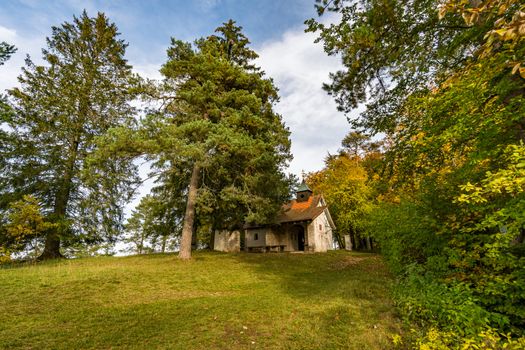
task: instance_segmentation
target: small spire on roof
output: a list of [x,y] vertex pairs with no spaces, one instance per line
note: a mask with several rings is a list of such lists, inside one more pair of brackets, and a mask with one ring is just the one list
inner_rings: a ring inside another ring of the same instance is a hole
[[312,191],[308,186],[304,180],[303,180],[299,186],[296,192],[302,192],[307,191],[312,192]]
[[304,179],[297,189],[296,194],[296,199],[298,202],[307,201],[312,194],[313,191],[311,190],[305,182]]

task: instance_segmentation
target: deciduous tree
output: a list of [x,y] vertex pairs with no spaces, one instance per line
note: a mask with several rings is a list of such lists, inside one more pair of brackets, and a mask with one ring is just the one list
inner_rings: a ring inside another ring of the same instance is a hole
[[[384,163],[390,177],[383,179],[377,209],[367,218],[395,271],[404,273],[399,298],[402,309],[422,311],[407,316],[413,321],[428,325],[433,324],[450,331],[461,329],[466,334],[477,335],[485,327],[493,327],[501,331],[523,336],[523,261],[523,188],[519,177],[525,137],[524,101],[525,79],[520,75],[525,54],[523,1],[510,0],[464,1],[369,1],[321,0],[319,9],[340,12],[343,20],[328,27],[310,20],[310,30],[318,30],[329,54],[342,54],[344,69],[334,74],[327,90],[334,94],[342,110],[348,111],[361,102],[368,102],[367,109],[355,124],[370,133],[387,132],[389,141]],[[461,333],[446,345],[453,348],[461,343]],[[436,308],[435,305],[455,305],[450,308]]]
[[423,88],[434,86],[447,77],[447,73],[452,72],[464,65],[477,49],[483,45],[485,35],[496,19],[492,18],[482,26],[467,26],[460,15],[452,15],[439,19],[438,12],[439,0],[412,0],[408,1],[390,0],[377,1],[373,0],[353,1],[349,0],[316,0],[317,11],[321,15],[327,12],[337,12],[340,19],[328,26],[313,19],[307,21],[308,31],[319,33],[318,41],[322,41],[326,52],[330,55],[340,55],[344,68],[330,75],[331,82],[325,84],[324,88],[335,97],[341,111],[348,112],[355,108],[361,103],[367,103],[367,107],[360,118],[349,120],[356,129],[365,129],[370,133],[391,132],[397,127],[396,116],[406,96]]

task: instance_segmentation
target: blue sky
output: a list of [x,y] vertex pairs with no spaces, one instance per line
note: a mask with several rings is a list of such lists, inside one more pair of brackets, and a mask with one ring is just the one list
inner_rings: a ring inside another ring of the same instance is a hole
[[231,18],[235,20],[242,26],[254,45],[276,39],[284,32],[291,28],[301,26],[305,19],[315,15],[313,0],[289,0],[285,1],[257,0],[242,0],[148,1],[132,1],[118,0],[108,1],[94,0],[90,1],[72,0],[55,1],[47,0],[1,0],[0,5],[0,25],[9,28],[15,28],[20,35],[32,36],[38,33],[44,36],[49,34],[51,26],[67,21],[85,9],[92,15],[99,11],[104,12],[117,24],[123,38],[130,43],[128,50],[128,57],[138,63],[148,63],[151,57],[158,57],[163,55],[171,37],[191,41],[198,37],[209,35],[217,26]]
[[336,152],[343,137],[350,129],[345,116],[337,111],[333,100],[321,89],[322,83],[328,81],[328,73],[341,67],[338,58],[326,56],[320,44],[314,44],[315,35],[304,32],[304,20],[316,16],[313,0],[250,0],[140,1],[22,0],[0,0],[0,41],[7,41],[18,47],[18,52],[4,66],[0,66],[0,92],[16,85],[25,56],[29,54],[36,63],[41,63],[40,52],[45,45],[45,37],[50,35],[52,26],[57,26],[66,21],[71,21],[73,15],[79,15],[85,8],[91,16],[98,11],[105,12],[111,20],[116,23],[123,39],[129,43],[126,57],[140,75],[151,78],[160,78],[158,70],[165,60],[165,51],[172,37],[189,41],[208,35],[223,22],[231,18],[240,24],[260,57],[256,62],[273,79],[280,90],[281,100],[275,108],[280,113],[292,133],[292,152],[295,158],[290,165],[289,171],[298,175],[303,171],[313,171],[322,169],[324,156]]

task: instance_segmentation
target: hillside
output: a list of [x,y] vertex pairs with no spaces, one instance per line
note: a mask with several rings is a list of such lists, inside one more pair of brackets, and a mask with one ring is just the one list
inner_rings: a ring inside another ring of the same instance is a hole
[[393,314],[393,307],[387,294],[391,278],[377,255],[338,251],[325,254],[242,254],[196,253],[190,262],[179,261],[175,255],[153,255],[122,257],[103,257],[46,263],[34,266],[0,269],[0,348],[5,349],[257,349],[374,349],[389,348],[391,334],[399,332],[399,322]]

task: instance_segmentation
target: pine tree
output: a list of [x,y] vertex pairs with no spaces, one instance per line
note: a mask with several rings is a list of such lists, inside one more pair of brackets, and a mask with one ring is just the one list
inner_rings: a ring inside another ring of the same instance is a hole
[[216,34],[197,40],[192,44],[173,39],[168,52],[168,60],[161,71],[165,78],[162,89],[165,105],[160,114],[150,116],[145,125],[151,130],[151,138],[155,139],[155,152],[159,160],[157,167],[167,172],[173,169],[190,169],[180,172],[180,179],[184,185],[177,190],[186,198],[179,258],[190,259],[193,233],[197,214],[199,223],[212,229],[239,227],[246,221],[266,222],[276,214],[281,204],[289,196],[289,182],[283,171],[287,161],[291,158],[289,151],[289,131],[285,127],[280,116],[273,111],[273,105],[278,99],[277,91],[272,82],[251,61],[258,56],[248,47],[249,41],[231,19],[216,30]]

